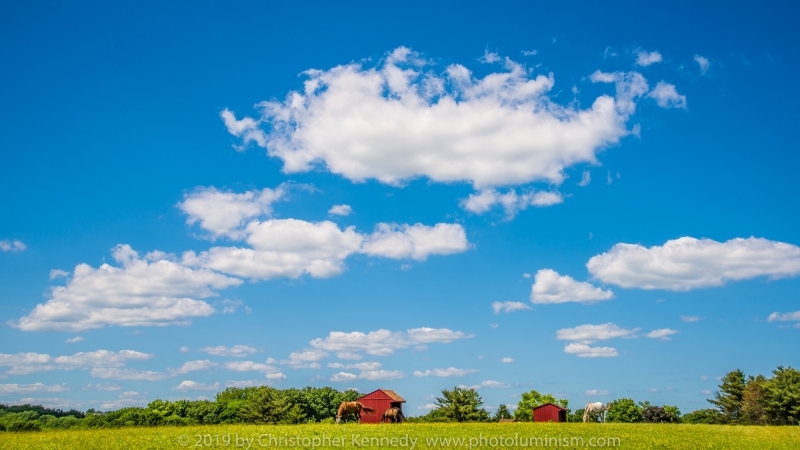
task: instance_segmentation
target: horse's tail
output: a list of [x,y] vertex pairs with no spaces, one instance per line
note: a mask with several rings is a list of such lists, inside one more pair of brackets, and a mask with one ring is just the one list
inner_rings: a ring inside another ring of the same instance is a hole
[[398,410],[398,415],[400,419],[401,422],[403,422],[407,421],[406,418],[403,413],[402,410]]
[[375,411],[375,409],[367,407],[362,404],[359,403],[361,409],[368,413],[374,413]]

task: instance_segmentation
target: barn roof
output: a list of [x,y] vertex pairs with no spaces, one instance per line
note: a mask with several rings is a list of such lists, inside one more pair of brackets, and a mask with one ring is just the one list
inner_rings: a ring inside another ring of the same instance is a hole
[[407,401],[400,396],[394,391],[386,389],[378,389],[365,395],[360,399],[372,398],[376,398],[372,395],[378,393],[382,394],[385,398],[394,402],[405,402]]
[[535,410],[550,405],[561,410],[566,410],[566,409],[560,406],[553,403],[547,403],[534,407],[533,410]]
[[381,389],[382,393],[383,392],[392,399],[397,402],[405,402],[407,401],[400,396],[394,391],[393,390]]

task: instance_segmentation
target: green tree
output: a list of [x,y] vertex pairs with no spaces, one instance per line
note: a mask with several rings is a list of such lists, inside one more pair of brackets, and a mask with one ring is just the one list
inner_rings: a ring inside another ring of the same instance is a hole
[[766,394],[765,409],[769,420],[772,424],[781,425],[796,425],[800,424],[800,371],[790,367],[786,368],[780,366],[772,372],[774,375],[765,386]]
[[482,399],[475,389],[468,389],[456,387],[451,390],[442,390],[442,397],[437,397],[434,402],[440,415],[444,418],[450,421],[461,422],[477,422],[489,420],[489,415],[487,411],[480,407],[484,404]]
[[745,388],[745,374],[738,369],[727,374],[723,378],[718,390],[714,394],[714,399],[707,400],[718,408],[728,422],[734,423],[738,421],[741,415],[742,401]]
[[540,394],[537,390],[533,390],[521,394],[520,400],[514,414],[514,418],[519,421],[532,421],[532,410],[537,406],[549,403],[556,404],[564,408],[568,408],[568,400],[564,399],[556,399],[552,394]]
[[627,398],[621,398],[613,401],[609,403],[606,418],[607,422],[620,422],[629,423],[640,422],[642,419],[642,407],[636,404],[633,399]]
[[767,392],[766,388],[769,381],[761,375],[754,377],[749,375],[743,392],[740,422],[744,424],[757,425],[766,425],[768,421],[766,410]]
[[495,414],[494,419],[494,420],[498,421],[501,419],[511,419],[512,417],[511,413],[510,412],[505,404],[500,404]]
[[249,423],[266,424],[272,424],[281,423],[285,420],[285,416],[292,408],[286,396],[276,389],[269,387],[261,387],[253,396],[249,398],[240,411],[240,416],[242,420]]
[[709,408],[707,409],[696,410],[682,416],[680,420],[684,423],[693,424],[721,424],[725,422],[724,416],[716,409]]
[[580,408],[572,413],[568,414],[567,419],[568,422],[579,423],[583,421],[583,417],[585,410],[584,408]]

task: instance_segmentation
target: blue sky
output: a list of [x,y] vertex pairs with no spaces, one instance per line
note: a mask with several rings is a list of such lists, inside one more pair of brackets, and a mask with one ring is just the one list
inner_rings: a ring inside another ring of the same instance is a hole
[[797,231],[798,155],[793,129],[797,121],[795,6],[776,3],[719,4],[566,4],[430,2],[277,4],[264,2],[139,4],[29,2],[2,6],[0,33],[2,121],[0,207],[0,402],[103,409],[146,404],[149,400],[208,397],[227,386],[268,383],[279,388],[328,385],[367,392],[385,386],[406,397],[408,413],[421,415],[441,388],[478,385],[487,405],[516,404],[520,392],[535,389],[569,399],[571,406],[623,397],[677,405],[685,412],[704,407],[720,376],[733,369],[766,374],[778,365],[796,365],[800,325],[800,236]]

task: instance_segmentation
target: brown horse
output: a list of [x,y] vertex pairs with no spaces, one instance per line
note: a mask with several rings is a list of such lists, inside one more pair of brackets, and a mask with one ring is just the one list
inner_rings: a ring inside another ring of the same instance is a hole
[[388,420],[389,423],[401,423],[407,420],[406,419],[402,412],[401,408],[393,407],[388,409],[383,413],[382,422],[386,422]]
[[337,412],[336,423],[340,423],[340,421],[343,415],[356,414],[360,423],[360,413],[362,410],[369,414],[373,413],[376,411],[373,409],[365,406],[359,402],[355,401],[351,402],[342,402]]

